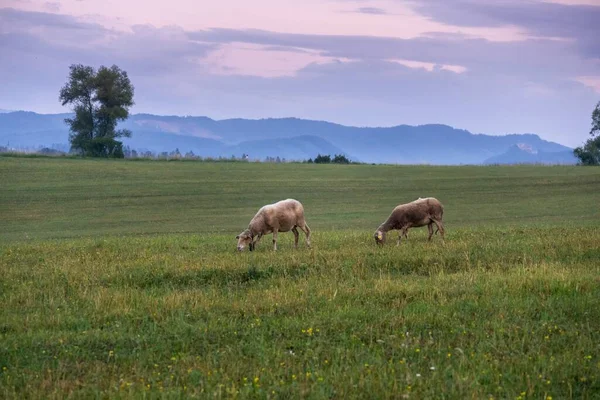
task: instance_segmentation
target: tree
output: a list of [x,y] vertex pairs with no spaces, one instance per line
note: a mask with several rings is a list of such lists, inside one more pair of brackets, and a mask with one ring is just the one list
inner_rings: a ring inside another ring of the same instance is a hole
[[574,152],[575,156],[580,160],[580,164],[585,165],[600,165],[600,101],[592,113],[592,127],[590,131],[592,138],[588,139],[584,145],[575,149]]
[[127,73],[115,65],[109,68],[102,66],[96,71],[91,67],[78,64],[70,65],[69,80],[60,91],[59,98],[63,106],[68,104],[73,107],[74,117],[65,119],[70,128],[69,138],[72,150],[79,152],[85,156],[124,158],[122,142],[115,139],[121,137],[131,137],[131,131],[123,129],[116,131],[117,123],[127,119],[129,115],[129,109],[133,104],[134,88],[129,79]]
[[341,154],[339,155],[336,154],[333,159],[332,161],[333,163],[342,164],[348,164],[350,163],[349,159],[345,156]]
[[314,159],[314,163],[321,164],[321,163],[326,164],[331,163],[331,156],[329,155],[322,155],[318,154],[318,156]]
[[592,128],[589,134],[593,136],[600,133],[600,101],[596,106],[596,107],[592,114]]

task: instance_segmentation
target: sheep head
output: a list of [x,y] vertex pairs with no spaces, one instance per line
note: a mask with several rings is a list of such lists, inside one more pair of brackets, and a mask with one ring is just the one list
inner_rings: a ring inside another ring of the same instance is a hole
[[373,235],[377,245],[382,245],[385,243],[386,237],[386,233],[380,230],[377,230]]
[[238,239],[237,250],[239,251],[243,251],[246,246],[248,246],[249,250],[252,251],[254,250],[253,237],[250,231],[248,229],[236,236],[236,239]]

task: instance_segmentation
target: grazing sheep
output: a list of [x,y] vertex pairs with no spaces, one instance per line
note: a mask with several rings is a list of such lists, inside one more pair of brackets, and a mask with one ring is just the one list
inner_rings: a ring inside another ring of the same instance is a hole
[[436,198],[420,198],[410,203],[399,205],[395,207],[391,214],[385,222],[379,226],[374,235],[377,244],[381,245],[385,243],[387,232],[394,229],[399,230],[397,245],[399,245],[402,237],[408,238],[407,233],[409,228],[416,227],[428,226],[429,235],[428,240],[431,240],[433,233],[433,224],[435,224],[443,239],[445,233],[443,223],[443,206]]
[[278,232],[287,232],[291,230],[294,234],[295,238],[295,249],[298,245],[299,233],[297,228],[300,228],[306,235],[306,243],[309,248],[311,231],[305,221],[304,214],[304,209],[302,205],[299,201],[292,199],[286,199],[273,204],[263,206],[257,213],[250,222],[248,228],[237,236],[238,241],[237,250],[242,251],[247,245],[252,252],[262,236],[271,233],[273,234],[273,249],[277,251],[277,238]]

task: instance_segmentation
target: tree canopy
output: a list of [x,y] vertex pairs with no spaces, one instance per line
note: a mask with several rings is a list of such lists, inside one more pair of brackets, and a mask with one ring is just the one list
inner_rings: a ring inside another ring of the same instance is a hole
[[133,99],[134,89],[126,72],[115,65],[109,68],[102,65],[97,71],[92,67],[79,64],[70,65],[69,81],[60,90],[59,98],[63,106],[71,104],[75,117],[64,119],[70,128],[70,140],[72,149],[86,156],[123,158],[123,143],[115,139],[121,137],[131,137],[131,131],[123,129],[116,130],[118,122],[128,119],[129,109],[134,103]]
[[585,165],[600,165],[600,101],[596,106],[592,114],[592,127],[590,131],[592,138],[588,139],[584,145],[575,149],[574,152],[575,156],[580,160],[580,164]]

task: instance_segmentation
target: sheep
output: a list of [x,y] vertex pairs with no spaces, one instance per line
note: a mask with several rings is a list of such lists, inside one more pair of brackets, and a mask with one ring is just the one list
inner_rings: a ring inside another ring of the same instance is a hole
[[443,240],[445,231],[443,224],[443,206],[436,198],[420,198],[410,203],[398,205],[392,212],[385,222],[380,225],[374,234],[374,237],[377,244],[382,245],[385,243],[387,232],[394,229],[399,230],[397,245],[399,245],[403,236],[407,239],[407,233],[409,228],[416,227],[428,226],[429,235],[428,240],[431,240],[433,233],[433,224],[435,224]]
[[295,249],[298,245],[299,233],[297,228],[299,228],[306,234],[306,244],[310,248],[310,239],[311,231],[306,222],[304,216],[304,209],[302,205],[299,201],[292,199],[287,199],[276,203],[263,206],[257,213],[250,222],[248,228],[235,237],[238,239],[237,250],[242,252],[247,245],[250,251],[254,250],[256,245],[265,234],[273,233],[273,250],[277,251],[277,238],[278,232],[287,232],[291,230],[294,234],[295,238]]

